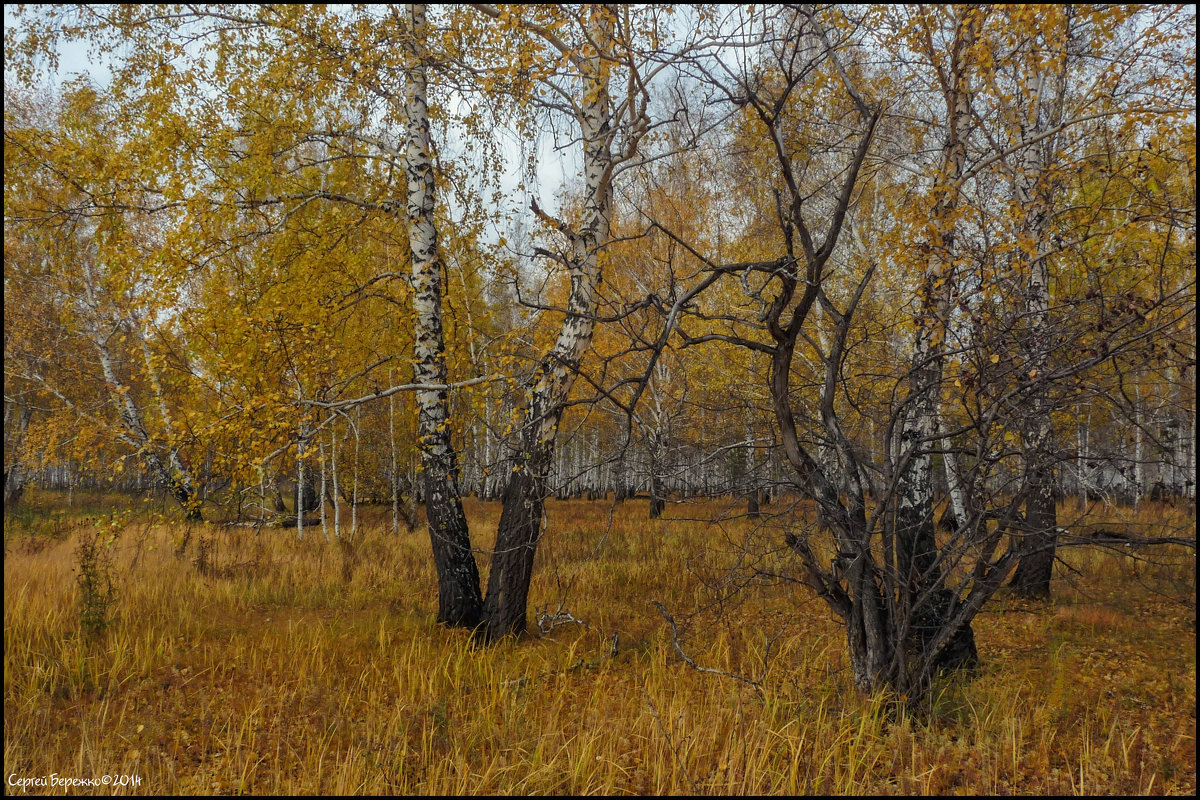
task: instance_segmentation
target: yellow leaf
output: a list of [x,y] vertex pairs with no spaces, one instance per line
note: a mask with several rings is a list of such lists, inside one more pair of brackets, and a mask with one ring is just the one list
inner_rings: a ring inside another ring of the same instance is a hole
[[992,364],[996,364],[999,362],[1000,358],[998,354],[993,354],[990,359]]

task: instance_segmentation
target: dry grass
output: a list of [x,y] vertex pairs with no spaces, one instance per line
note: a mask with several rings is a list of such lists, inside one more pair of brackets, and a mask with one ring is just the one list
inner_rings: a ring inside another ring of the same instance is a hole
[[[86,789],[98,793],[725,794],[878,793],[1191,794],[1196,790],[1195,551],[1160,547],[1151,563],[1097,547],[1070,551],[1051,606],[1023,606],[1001,597],[975,624],[985,671],[973,681],[946,686],[923,717],[888,718],[882,705],[853,695],[840,629],[807,589],[785,582],[756,584],[731,596],[721,578],[751,532],[749,522],[648,521],[644,500],[617,507],[610,527],[608,503],[553,502],[530,604],[540,611],[566,610],[586,624],[563,623],[544,635],[480,651],[463,634],[435,626],[435,583],[426,533],[385,534],[385,512],[367,513],[368,533],[355,544],[325,543],[317,529],[299,543],[293,531],[195,528],[184,556],[175,555],[183,529],[145,515],[105,523],[117,596],[108,630],[89,640],[80,630],[77,545],[96,526],[85,522],[5,533],[4,756],[6,777],[137,775],[140,787]],[[655,599],[680,621],[683,646],[698,664],[760,680],[760,692],[742,681],[692,670],[677,657]],[[494,531],[498,507],[467,502],[477,539]],[[757,565],[787,571],[782,554],[762,552]],[[683,507],[696,518],[715,515],[715,505]]]

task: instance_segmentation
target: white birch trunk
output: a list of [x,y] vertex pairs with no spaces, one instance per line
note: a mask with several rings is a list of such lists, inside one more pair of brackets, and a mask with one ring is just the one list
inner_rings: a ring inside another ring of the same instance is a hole
[[1139,508],[1143,493],[1144,481],[1144,473],[1143,460],[1144,456],[1141,405],[1140,381],[1135,380],[1134,389],[1134,434],[1133,475],[1133,502],[1135,509]]
[[953,444],[950,439],[943,437],[942,442],[945,475],[947,482],[950,506],[957,525],[962,526],[967,522],[967,515],[964,494],[957,465],[957,460],[953,451]]
[[304,503],[303,492],[305,476],[304,463],[303,459],[305,446],[302,431],[297,448],[297,485],[294,497],[294,501],[296,516],[296,528],[299,541],[303,541],[304,535],[304,528],[303,511]]
[[337,456],[337,439],[336,430],[331,430],[331,466],[333,493],[333,514],[334,520],[333,525],[335,538],[341,539],[340,520],[340,491],[338,479]]
[[600,277],[599,250],[608,243],[613,199],[611,180],[615,161],[612,151],[612,112],[609,94],[610,62],[601,50],[612,44],[615,10],[606,6],[590,6],[587,26],[593,52],[577,60],[585,88],[577,106],[583,144],[584,204],[581,225],[575,229],[560,223],[560,230],[571,244],[568,265],[570,288],[566,314],[552,350],[539,361],[528,389],[529,400],[520,439],[521,451],[505,497],[485,605],[490,640],[526,630],[526,606],[534,554],[541,531],[548,474],[553,461],[556,432],[580,361],[592,340]]
[[326,465],[324,445],[324,440],[318,439],[318,454],[320,473],[319,496],[319,508],[320,522],[322,533],[326,541],[330,541],[326,512]]
[[[398,459],[395,432],[395,410],[394,395],[389,395],[389,433],[391,468],[391,480],[392,500],[391,504],[392,516],[392,532],[394,536],[399,534],[399,487],[400,483]],[[389,368],[389,385],[394,385],[392,373]]]
[[356,424],[352,427],[355,437],[354,460],[352,473],[353,477],[351,504],[351,525],[349,537],[352,541],[357,533],[357,517],[359,474],[359,456],[360,440],[358,423],[361,419],[361,405],[356,408]]
[[[435,189],[427,94],[426,59],[427,22],[425,4],[409,4],[405,11],[411,35],[401,42],[406,63],[405,138],[408,219],[414,318],[414,383],[430,386],[445,386],[448,377],[442,318],[442,266],[434,217]],[[417,390],[418,440],[424,474],[427,516],[439,587],[439,623],[474,628],[480,620],[482,601],[479,594],[479,579],[462,505],[456,452],[451,441],[448,394],[444,387]]]
[[897,508],[897,549],[901,582],[914,588],[937,576],[930,574],[937,560],[933,518],[932,448],[938,440],[938,414],[943,371],[942,353],[950,314],[950,293],[955,284],[956,216],[959,199],[959,183],[964,173],[970,127],[970,111],[965,71],[975,36],[973,23],[963,23],[952,58],[953,72],[944,93],[948,117],[940,170],[935,189],[938,195],[931,213],[938,232],[928,244],[929,258],[919,295],[921,306],[917,314],[918,328],[914,341],[908,408],[901,425],[897,462],[899,488]]

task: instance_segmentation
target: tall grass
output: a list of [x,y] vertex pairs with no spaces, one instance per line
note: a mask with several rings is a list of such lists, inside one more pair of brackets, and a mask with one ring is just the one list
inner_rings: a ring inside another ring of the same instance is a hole
[[[140,787],[108,787],[103,793],[408,793],[419,794],[766,793],[1192,793],[1195,789],[1195,551],[1159,548],[1148,563],[1099,547],[1068,550],[1051,605],[1026,605],[1002,597],[976,621],[984,669],[978,678],[941,687],[926,714],[898,717],[884,702],[856,697],[846,665],[844,633],[808,589],[761,574],[789,574],[790,562],[767,546],[753,554],[759,579],[728,571],[753,537],[750,522],[648,521],[645,503],[609,504],[554,501],[530,599],[550,633],[485,649],[473,648],[466,634],[437,627],[435,581],[426,532],[391,536],[386,512],[366,513],[367,533],[355,544],[296,539],[292,531],[197,526],[177,556],[184,529],[149,516],[131,518],[113,547],[114,598],[105,629],[93,638],[81,635],[77,545],[96,530],[84,522],[57,532],[5,532],[4,755],[7,774],[87,777],[126,772],[141,777]],[[650,601],[660,601],[678,619],[681,645],[696,664],[747,678],[758,685],[692,669],[678,658],[665,622]],[[498,506],[467,502],[473,531],[494,531]],[[721,517],[716,504],[686,508],[692,518]]]

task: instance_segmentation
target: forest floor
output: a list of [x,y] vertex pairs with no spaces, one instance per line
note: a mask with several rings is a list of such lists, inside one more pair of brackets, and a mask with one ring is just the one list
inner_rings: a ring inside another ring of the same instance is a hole
[[[997,597],[974,622],[982,671],[937,688],[924,711],[896,716],[853,692],[842,629],[809,588],[793,581],[795,566],[779,546],[786,517],[751,521],[720,502],[668,505],[665,520],[647,520],[647,502],[552,501],[530,599],[532,636],[485,649],[473,648],[466,633],[436,626],[436,586],[426,530],[391,534],[389,509],[362,509],[356,539],[327,542],[318,527],[305,531],[197,525],[188,530],[160,505],[70,507],[35,493],[26,511],[6,519],[4,531],[4,754],[6,793],[507,794],[1194,794],[1196,787],[1196,570],[1194,549],[1170,545],[1141,551],[1093,545],[1065,550],[1048,604]],[[1193,511],[1158,505],[1123,511],[1124,521],[1195,538]],[[500,506],[467,499],[467,512],[477,544],[493,538]],[[682,649],[705,673],[680,659],[656,600],[676,619]],[[96,779],[100,785],[66,787],[65,779]]]

